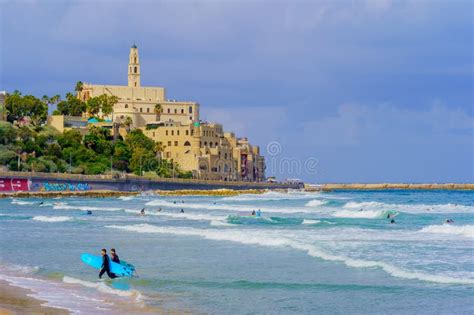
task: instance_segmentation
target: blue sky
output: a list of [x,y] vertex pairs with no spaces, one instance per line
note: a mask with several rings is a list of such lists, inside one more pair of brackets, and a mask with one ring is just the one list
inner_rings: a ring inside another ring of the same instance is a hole
[[[224,123],[224,127],[259,144],[269,163],[268,175],[302,178],[314,182],[474,182],[473,1],[392,1],[388,0],[348,1],[202,1],[198,2],[118,1],[3,1],[0,11],[0,90],[19,90],[39,96],[61,94],[73,90],[76,81],[109,84],[126,84],[129,47],[135,40],[140,50],[142,69],[142,85],[167,87],[168,98],[199,101],[203,119]],[[267,154],[267,145],[278,142],[277,153]]]

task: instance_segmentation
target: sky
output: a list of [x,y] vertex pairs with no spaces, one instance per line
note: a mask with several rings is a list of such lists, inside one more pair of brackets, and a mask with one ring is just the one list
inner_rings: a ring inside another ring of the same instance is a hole
[[77,81],[100,84],[126,84],[129,47],[135,42],[140,52],[142,86],[165,86],[168,98],[201,103],[201,119],[223,123],[225,130],[232,131],[259,146],[267,161],[267,174],[283,178],[300,178],[314,183],[339,182],[474,182],[474,67],[473,56],[474,26],[472,1],[392,1],[388,0],[302,1],[61,1],[0,1],[0,90],[12,91],[16,89],[36,96],[62,94],[72,91]]

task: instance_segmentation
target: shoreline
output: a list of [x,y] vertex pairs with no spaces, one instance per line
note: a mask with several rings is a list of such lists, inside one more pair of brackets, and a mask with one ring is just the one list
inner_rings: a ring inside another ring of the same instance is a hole
[[15,286],[4,280],[0,280],[0,314],[22,314],[26,313],[35,314],[40,314],[61,315],[70,314],[69,310],[43,305],[48,302],[31,296],[33,292],[30,290]]

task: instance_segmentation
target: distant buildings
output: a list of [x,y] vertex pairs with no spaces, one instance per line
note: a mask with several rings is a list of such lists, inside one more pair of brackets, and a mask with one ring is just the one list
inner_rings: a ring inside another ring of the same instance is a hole
[[[128,86],[106,85],[99,85],[84,83],[77,95],[79,99],[86,101],[90,98],[104,94],[117,97],[118,101],[109,118],[112,122],[121,125],[128,124],[129,127],[142,129],[145,135],[157,142],[161,143],[163,147],[163,157],[178,163],[184,171],[192,171],[194,178],[230,181],[240,180],[255,181],[264,181],[265,162],[264,157],[260,155],[259,147],[251,145],[246,138],[236,138],[233,132],[225,132],[222,125],[215,123],[201,122],[199,115],[199,104],[195,102],[185,102],[166,99],[165,87],[142,87],[140,80],[140,65],[139,54],[137,46],[133,45],[130,50],[128,69]],[[63,116],[54,116],[49,119],[50,124],[56,127],[61,132],[69,128],[78,128],[84,131],[86,120],[68,118]],[[105,123],[104,127],[112,127],[112,123]],[[125,132],[122,127],[121,133]]]

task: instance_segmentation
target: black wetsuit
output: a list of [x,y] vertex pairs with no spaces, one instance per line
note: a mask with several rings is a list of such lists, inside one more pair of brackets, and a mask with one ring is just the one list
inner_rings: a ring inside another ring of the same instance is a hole
[[108,255],[104,255],[103,257],[103,261],[99,275],[99,278],[101,278],[104,273],[107,273],[108,277],[112,279],[117,277],[116,276],[116,275],[110,272],[110,260]]
[[118,256],[118,254],[117,256],[116,254],[112,256],[112,262],[114,262],[120,264],[120,260]]

